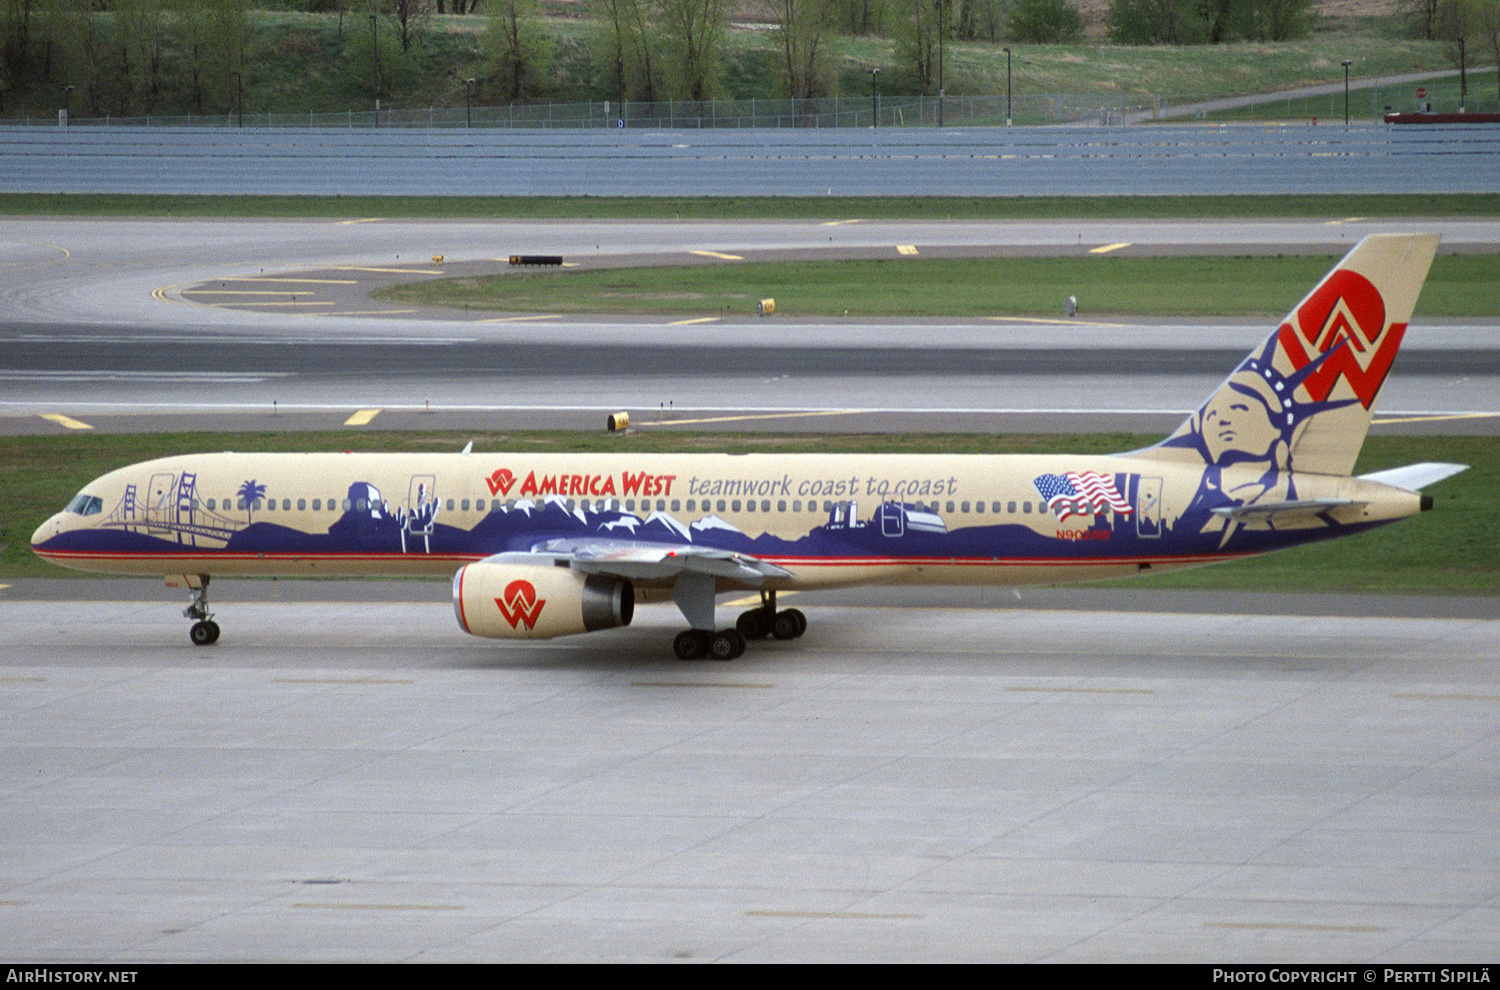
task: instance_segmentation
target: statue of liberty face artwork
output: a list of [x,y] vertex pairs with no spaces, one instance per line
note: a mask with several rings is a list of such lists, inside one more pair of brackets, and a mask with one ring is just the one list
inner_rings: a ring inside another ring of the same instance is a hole
[[1208,463],[1219,465],[1260,461],[1275,469],[1286,469],[1288,446],[1279,442],[1286,439],[1277,420],[1283,419],[1280,405],[1269,382],[1249,368],[1235,374],[1202,408],[1199,430]]

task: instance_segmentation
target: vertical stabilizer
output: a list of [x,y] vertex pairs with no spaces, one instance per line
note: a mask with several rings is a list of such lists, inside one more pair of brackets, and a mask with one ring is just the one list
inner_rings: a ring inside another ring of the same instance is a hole
[[1373,407],[1397,353],[1437,248],[1438,234],[1379,234],[1366,237],[1291,311],[1276,330],[1169,439],[1139,455],[1215,465],[1262,464],[1273,470],[1339,475],[1350,475],[1371,422]]

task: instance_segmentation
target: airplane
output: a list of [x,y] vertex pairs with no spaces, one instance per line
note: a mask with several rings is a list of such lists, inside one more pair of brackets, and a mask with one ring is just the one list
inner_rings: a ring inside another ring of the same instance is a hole
[[[629,626],[637,603],[674,602],[688,623],[672,647],[678,659],[734,659],[752,638],[796,639],[808,626],[801,610],[777,608],[777,593],[865,584],[1032,586],[1124,577],[1226,561],[1369,530],[1431,508],[1421,489],[1466,469],[1465,465],[1423,463],[1354,477],[1352,470],[1437,247],[1438,235],[1376,233],[1354,247],[1171,435],[1148,448],[1112,455],[924,455],[556,453],[195,453],[166,457],[114,470],[91,482],[31,537],[37,555],[65,567],[101,573],[166,576],[169,586],[190,588],[191,642],[207,646],[221,636],[207,597],[212,576],[451,576],[454,613],[463,631],[481,637],[531,640]],[[759,592],[760,604],[718,629],[715,598],[727,592]]]

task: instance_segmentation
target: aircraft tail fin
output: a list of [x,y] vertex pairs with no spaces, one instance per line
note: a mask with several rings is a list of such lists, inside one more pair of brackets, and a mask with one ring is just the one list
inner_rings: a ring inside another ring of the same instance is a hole
[[1349,476],[1370,426],[1373,407],[1393,362],[1436,251],[1438,234],[1375,234],[1364,239],[1335,266],[1208,400],[1165,441],[1136,455],[1222,466],[1261,463],[1270,469]]

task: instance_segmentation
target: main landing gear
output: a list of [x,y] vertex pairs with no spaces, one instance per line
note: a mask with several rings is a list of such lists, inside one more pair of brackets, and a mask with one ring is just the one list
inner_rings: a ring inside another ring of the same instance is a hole
[[708,657],[718,660],[732,660],[743,654],[748,640],[763,639],[769,636],[782,640],[798,639],[807,629],[807,619],[799,609],[776,610],[775,589],[761,591],[762,605],[740,614],[734,628],[715,631],[695,628],[680,633],[674,641],[674,654],[680,660],[693,660]]
[[191,603],[182,613],[184,617],[196,620],[190,629],[190,639],[194,645],[209,645],[219,640],[221,629],[213,619],[213,613],[208,610],[208,595],[209,575],[198,575],[196,581],[191,583],[193,594]]

